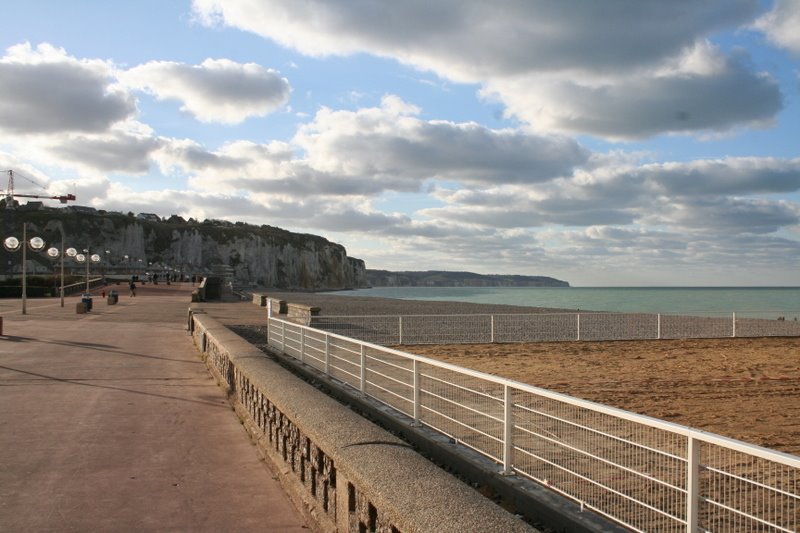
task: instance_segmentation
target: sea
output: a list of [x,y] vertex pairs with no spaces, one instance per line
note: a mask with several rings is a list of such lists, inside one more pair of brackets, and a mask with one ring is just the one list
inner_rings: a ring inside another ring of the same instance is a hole
[[380,287],[348,291],[340,294],[404,299],[450,301],[499,304],[592,311],[693,314],[691,315],[710,316],[735,312],[744,316],[770,318],[785,317],[789,320],[800,316],[800,287],[557,287],[476,288],[466,287]]

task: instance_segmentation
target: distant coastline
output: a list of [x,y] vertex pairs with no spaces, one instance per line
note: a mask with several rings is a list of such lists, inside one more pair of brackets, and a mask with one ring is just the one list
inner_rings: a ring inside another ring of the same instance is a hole
[[530,287],[570,287],[569,283],[552,277],[540,276],[485,274],[466,272],[436,271],[400,271],[396,272],[384,270],[366,269],[367,283],[372,287]]
[[428,301],[432,300],[484,304],[495,304],[552,309],[635,313],[663,313],[708,316],[730,315],[733,311],[741,318],[761,318],[774,319],[782,315],[788,320],[800,319],[800,287],[736,287],[732,288],[712,287],[676,288],[672,287],[430,287],[377,287],[369,289],[359,289],[346,293],[356,297],[373,297]]

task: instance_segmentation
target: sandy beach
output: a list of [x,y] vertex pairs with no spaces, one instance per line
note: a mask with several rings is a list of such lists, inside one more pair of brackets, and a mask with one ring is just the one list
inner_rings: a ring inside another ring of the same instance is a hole
[[[399,349],[627,410],[659,418],[789,453],[800,454],[800,337],[742,338],[584,342],[558,342],[511,344],[403,345]],[[321,307],[323,315],[514,313],[553,312],[549,309],[453,302],[435,302],[303,293],[269,293],[273,297]]]
[[403,350],[518,381],[730,437],[792,454],[800,453],[800,338],[737,338],[646,341],[580,342],[511,344],[442,345],[402,346]]

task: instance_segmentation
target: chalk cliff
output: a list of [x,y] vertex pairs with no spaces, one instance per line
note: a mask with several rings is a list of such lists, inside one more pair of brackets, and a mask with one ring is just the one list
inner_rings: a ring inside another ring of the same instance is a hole
[[[132,269],[146,270],[161,273],[168,269],[188,275],[211,273],[220,269],[232,274],[235,282],[241,284],[257,284],[267,287],[314,290],[358,288],[367,286],[364,261],[348,257],[344,247],[315,235],[293,233],[279,228],[221,221],[187,221],[175,216],[162,220],[154,215],[147,216],[107,212],[74,206],[60,209],[41,208],[36,210],[2,210],[5,233],[21,237],[22,222],[28,222],[28,236],[39,235],[50,245],[60,246],[59,224],[63,224],[66,247],[87,248],[103,258],[95,270],[122,272]],[[29,254],[30,259],[44,266],[52,266],[43,254]],[[19,261],[5,256],[2,265],[15,264]],[[0,254],[9,254],[0,248]]]

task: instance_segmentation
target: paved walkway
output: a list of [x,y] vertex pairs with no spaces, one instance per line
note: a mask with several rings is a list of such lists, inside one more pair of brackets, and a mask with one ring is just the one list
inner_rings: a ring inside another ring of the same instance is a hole
[[0,531],[307,531],[303,522],[257,453],[219,388],[202,363],[185,329],[191,286],[147,285],[139,287],[134,299],[121,284],[119,304],[109,305],[97,295],[90,314],[75,314],[78,297],[68,297],[62,309],[58,299],[28,299],[27,315],[22,315],[20,300],[0,300],[4,336],[0,336]]

